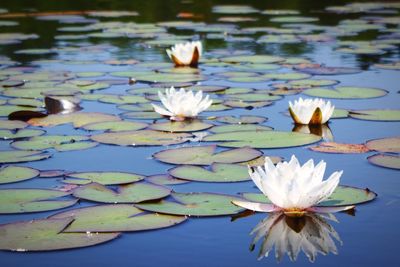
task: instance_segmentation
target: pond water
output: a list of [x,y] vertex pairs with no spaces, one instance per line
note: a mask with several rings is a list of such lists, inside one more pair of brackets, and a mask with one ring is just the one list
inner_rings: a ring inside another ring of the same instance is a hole
[[[400,74],[400,2],[392,2],[352,4],[348,1],[103,1],[21,1],[1,0],[0,7],[0,114],[3,123],[11,111],[33,108],[44,113],[42,92],[80,92],[82,112],[97,112],[84,119],[94,122],[99,113],[117,115],[127,121],[154,124],[154,119],[143,119],[125,112],[150,110],[145,105],[157,101],[156,92],[173,84],[180,88],[181,84],[223,86],[222,92],[208,92],[214,100],[213,108],[201,114],[202,121],[215,125],[226,125],[220,116],[255,116],[269,118],[259,124],[290,133],[295,126],[287,112],[289,101],[314,95],[309,80],[328,80],[325,89],[353,86],[362,88],[355,92],[348,88],[328,99],[338,108],[353,112],[351,117],[345,112],[344,118],[333,118],[329,124],[330,131],[321,142],[328,141],[351,144],[365,144],[368,140],[400,136]],[[269,215],[262,212],[239,216],[190,217],[179,225],[163,229],[122,233],[116,240],[94,246],[53,251],[27,252],[0,251],[1,265],[6,267],[17,266],[184,266],[309,266],[311,262],[302,251],[294,262],[285,254],[278,264],[274,248],[267,257],[257,260],[263,238],[252,247],[252,229]],[[337,170],[344,170],[340,184],[373,190],[379,195],[373,202],[357,205],[355,213],[335,213],[337,221],[311,217],[294,222],[307,224],[300,230],[312,236],[328,224],[334,228],[328,238],[336,244],[337,252],[322,246],[327,255],[318,254],[313,266],[399,266],[398,248],[400,217],[399,138],[387,145],[391,153],[382,153],[394,157],[391,169],[371,164],[367,158],[380,152],[373,151],[345,154],[316,152],[309,149],[312,145],[271,148],[265,145],[257,148],[265,154],[289,160],[293,153],[303,163],[312,158],[317,162],[323,159],[327,164],[326,176]],[[1,158],[2,166],[27,166],[41,171],[60,170],[67,172],[109,171],[133,173],[148,176],[167,173],[174,165],[161,162],[151,157],[154,153],[167,149],[204,146],[224,142],[202,142],[192,141],[177,145],[123,146],[102,143],[87,149],[59,152],[52,145],[39,150],[48,151],[52,156],[44,160],[12,163]],[[188,40],[200,40],[205,51],[197,70],[175,69],[164,50],[174,44]],[[193,182],[166,186],[179,193],[202,192],[235,195],[241,192],[259,192],[251,181],[225,183]],[[92,206],[100,203],[82,200],[64,209],[38,212],[9,213],[5,203],[0,203],[0,224],[44,218],[66,210]],[[69,189],[62,174],[47,178],[38,177],[14,183],[1,183],[0,189],[20,188]],[[47,135],[100,135],[104,130],[91,131],[68,124],[41,127],[38,118],[38,127],[28,125],[27,129],[44,129]],[[390,110],[375,120],[353,118],[367,110]],[[275,94],[265,91],[283,87],[288,89],[270,105],[261,103]],[[260,65],[250,59],[226,58],[240,55],[268,55]],[[18,140],[0,140],[1,151],[15,150]],[[289,224],[282,219],[274,234],[284,238]],[[341,68],[325,70],[342,72],[338,74],[323,75],[321,66]],[[297,77],[275,76],[279,73],[294,73]],[[0,247],[7,234],[0,229]],[[248,108],[234,107],[243,101]],[[307,70],[320,72],[314,75],[307,75]],[[153,84],[155,80],[165,79],[165,83]],[[138,82],[129,84],[129,78],[134,78]],[[217,152],[227,150],[218,145]],[[108,11],[101,14],[89,11]],[[327,92],[315,96],[326,97]],[[292,246],[300,243],[292,239]],[[225,7],[232,4],[245,6]],[[225,87],[234,89],[225,92]],[[122,96],[136,96],[130,99]]]

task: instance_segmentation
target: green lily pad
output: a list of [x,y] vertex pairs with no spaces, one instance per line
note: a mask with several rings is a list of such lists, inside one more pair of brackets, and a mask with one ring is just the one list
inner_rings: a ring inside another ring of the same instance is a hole
[[217,153],[216,152],[216,146],[199,146],[197,147],[185,147],[173,149],[169,149],[158,152],[153,155],[154,158],[162,162],[173,164],[203,165],[209,165],[213,163],[235,163],[248,161],[256,158],[262,155],[260,151],[252,149],[253,148],[243,147],[236,149],[227,150]]
[[217,6],[213,6],[212,11],[213,13],[226,14],[242,14],[257,13],[260,11],[248,5],[215,5]]
[[12,113],[18,111],[26,110],[31,111],[39,111],[43,110],[41,108],[33,107],[29,107],[13,105],[0,105],[0,117],[3,116],[7,116]]
[[15,166],[9,165],[10,166],[5,166],[0,168],[0,184],[10,183],[22,181],[26,180],[31,179],[38,176],[40,172],[37,170],[32,168],[19,166]]
[[191,216],[215,216],[230,215],[238,213],[243,210],[243,209],[231,203],[234,200],[240,200],[242,199],[234,196],[206,193],[172,193],[171,195],[177,202],[162,200],[156,203],[152,203],[136,204],[135,206],[141,209],[160,213]]
[[15,141],[10,145],[14,148],[24,150],[36,150],[55,149],[59,151],[63,151],[78,150],[85,149],[93,147],[98,144],[90,141],[89,137],[85,136],[77,135],[68,136],[60,135],[47,135],[45,136],[39,136],[33,137],[23,141]]
[[151,111],[133,111],[131,112],[126,112],[121,114],[122,117],[129,119],[134,119],[151,120],[160,119],[164,117],[158,113]]
[[400,110],[398,109],[373,109],[369,110],[354,110],[349,112],[349,116],[353,118],[364,120],[383,121],[400,121]]
[[10,130],[21,129],[25,128],[29,125],[26,122],[20,121],[1,120],[0,120],[0,129],[6,129]]
[[108,96],[104,96],[98,99],[98,101],[105,103],[120,104],[132,104],[145,103],[149,101],[144,97],[140,96],[126,95],[106,95]]
[[0,130],[0,139],[14,139],[30,137],[39,136],[44,134],[45,132],[44,130],[34,129],[21,129],[17,130]]
[[297,80],[289,81],[289,84],[292,86],[304,88],[316,87],[325,86],[330,86],[338,83],[340,82],[336,80],[322,79],[305,79],[303,80]]
[[25,98],[14,98],[8,100],[7,103],[11,105],[15,105],[29,107],[36,107],[40,108],[43,107],[43,101],[35,99]]
[[158,123],[150,124],[149,129],[160,131],[171,132],[191,132],[205,130],[212,127],[214,125],[197,120],[191,120],[187,121],[179,121],[173,122],[171,121]]
[[92,201],[106,203],[137,203],[150,200],[160,199],[165,197],[170,194],[171,190],[165,187],[148,183],[139,182],[130,184],[118,186],[116,190],[113,190],[103,185],[96,183],[92,183],[85,185],[81,186],[74,190],[73,194],[75,197]]
[[144,212],[131,205],[125,204],[113,204],[111,205],[101,205],[76,209],[71,210],[54,215],[50,217],[51,219],[56,218],[73,218],[74,220],[67,228],[63,230],[64,233],[79,232],[117,232],[150,230],[170,227],[178,224],[184,222],[187,218],[183,216],[175,216]]
[[376,155],[369,156],[368,158],[367,158],[369,162],[375,165],[382,167],[394,169],[400,169],[400,156],[398,155],[374,154]]
[[331,98],[346,99],[357,99],[374,98],[383,96],[387,94],[388,92],[384,90],[380,89],[371,88],[355,87],[336,87],[335,89],[317,88],[313,88],[303,91],[304,94],[315,97]]
[[239,56],[233,56],[221,58],[220,57],[220,61],[228,63],[246,63],[263,64],[267,64],[280,62],[285,60],[284,58],[276,56],[266,55],[243,55]]
[[272,128],[267,126],[251,124],[233,124],[231,125],[225,125],[215,126],[210,129],[211,132],[216,133],[234,132],[241,131],[269,131],[274,129]]
[[63,181],[64,183],[77,184],[88,184],[93,182],[104,185],[108,185],[125,184],[136,182],[144,179],[144,176],[132,173],[120,172],[78,172],[76,173],[69,173]]
[[247,166],[243,166],[234,164],[220,163],[212,163],[210,170],[202,167],[197,166],[185,165],[179,166],[169,170],[168,173],[176,178],[187,180],[202,182],[238,182],[250,180]]
[[146,180],[154,184],[165,185],[176,185],[188,183],[190,181],[178,179],[171,176],[167,174],[159,174],[157,175],[153,175],[146,177]]
[[273,101],[281,99],[282,97],[278,95],[274,95],[266,93],[250,93],[246,94],[237,94],[229,95],[229,99],[231,100],[248,101],[250,102],[253,101],[257,102],[262,101]]
[[224,123],[235,124],[256,124],[265,122],[267,119],[266,117],[245,115],[241,115],[243,116],[234,117],[236,116],[224,116],[218,117],[217,116],[216,121]]
[[257,148],[278,148],[300,146],[309,144],[317,142],[322,138],[316,135],[293,132],[267,131],[239,131],[237,132],[220,133],[209,135],[203,138],[203,141],[218,142],[217,146],[228,147],[238,147],[247,146]]
[[74,127],[78,128],[90,123],[102,122],[111,121],[118,121],[122,119],[114,115],[107,114],[103,113],[89,112],[75,112],[77,113],[61,114],[56,114],[41,118],[34,118],[29,120],[28,123],[34,126],[50,127],[65,124],[72,123]]
[[336,107],[333,113],[331,118],[337,119],[342,118],[347,118],[349,115],[349,111],[344,109],[338,109]]
[[112,240],[118,237],[120,233],[102,233],[98,234],[76,233],[63,233],[62,231],[71,224],[74,218],[64,218],[60,219],[49,219],[33,220],[0,225],[0,231],[3,233],[0,242],[0,250],[8,250],[20,252],[35,251],[47,251],[65,249],[91,246]]
[[296,80],[309,78],[311,75],[303,73],[290,72],[288,73],[269,73],[262,76],[264,77],[275,80],[283,80],[287,81],[288,80]]
[[[352,187],[339,185],[330,197],[319,204],[318,206],[343,206],[359,204],[371,201],[377,197],[377,194],[373,192],[368,189],[363,189]],[[267,203],[271,203],[268,198],[264,195],[260,193],[242,193],[242,197],[250,201],[254,202]]]
[[319,20],[318,18],[314,17],[295,16],[278,16],[280,17],[275,17],[269,20],[272,22],[285,23],[301,23],[314,22]]
[[191,136],[190,134],[182,133],[171,133],[158,131],[148,130],[141,130],[137,131],[125,131],[121,132],[105,133],[97,135],[94,135],[90,138],[93,140],[100,143],[117,145],[124,146],[146,146],[163,145],[167,145],[178,144],[186,142]]
[[140,130],[145,128],[149,125],[148,124],[141,122],[121,121],[112,121],[108,122],[100,122],[87,124],[82,126],[83,129],[88,130],[94,131],[98,130],[114,132],[125,131],[131,131]]
[[273,104],[273,101],[254,101],[248,102],[250,101],[234,100],[228,100],[230,101],[225,101],[224,100],[223,105],[234,108],[241,108],[250,109],[264,107]]
[[396,153],[400,153],[400,137],[398,136],[396,137],[386,138],[370,140],[366,142],[366,145],[368,149],[377,151],[382,152]]
[[12,163],[27,162],[41,160],[49,158],[51,155],[50,153],[42,151],[19,151],[11,150],[9,151],[0,151],[0,163]]
[[74,205],[77,201],[77,199],[70,199],[66,200],[56,199],[58,198],[70,195],[70,193],[60,191],[56,190],[42,189],[0,189],[0,201],[2,204],[0,207],[0,214],[14,213],[37,212],[59,209],[67,207]]

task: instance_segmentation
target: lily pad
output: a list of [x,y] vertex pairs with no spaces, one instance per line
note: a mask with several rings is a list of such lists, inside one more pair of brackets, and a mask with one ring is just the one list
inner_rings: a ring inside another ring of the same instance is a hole
[[33,107],[29,107],[13,105],[0,105],[0,116],[7,116],[14,112],[19,111],[25,110],[32,111],[39,111],[43,110],[41,108]]
[[168,171],[170,175],[177,178],[187,180],[202,182],[238,182],[250,180],[247,166],[243,166],[234,164],[220,163],[213,163],[210,170],[198,166],[184,165],[176,167]]
[[56,218],[73,218],[74,220],[67,228],[63,230],[63,233],[80,232],[117,232],[150,230],[170,227],[178,224],[184,222],[187,218],[183,216],[175,216],[144,212],[131,205],[125,204],[114,204],[112,205],[101,205],[76,209],[71,210],[54,215],[50,217],[51,219]]
[[250,110],[254,108],[258,108],[266,106],[273,104],[273,101],[254,101],[248,102],[250,101],[234,100],[223,101],[223,105],[234,108],[243,108],[248,109]]
[[10,150],[8,151],[0,151],[0,163],[12,163],[27,162],[41,160],[49,158],[51,155],[50,153],[42,151],[20,151]]
[[299,23],[314,22],[319,20],[318,18],[314,17],[295,16],[278,16],[280,17],[275,17],[269,20],[272,22],[287,23]]
[[235,124],[256,124],[265,122],[267,119],[266,117],[245,115],[241,115],[243,116],[234,117],[236,116],[224,116],[218,117],[217,116],[216,121],[224,123]]
[[77,199],[69,199],[65,200],[57,199],[58,198],[70,195],[70,193],[56,190],[42,189],[0,189],[0,201],[2,204],[0,207],[0,214],[14,213],[37,212],[59,209],[67,207],[74,205],[77,201]]
[[317,88],[313,88],[303,91],[304,94],[315,97],[331,98],[346,99],[357,99],[374,98],[383,96],[387,94],[388,92],[384,90],[380,89],[371,88],[355,87],[336,87],[335,89]]
[[267,93],[250,93],[246,94],[237,94],[229,95],[229,99],[232,100],[251,101],[259,102],[260,101],[273,101],[281,99],[282,97],[278,95],[274,95]]
[[137,203],[150,200],[160,199],[165,197],[170,194],[171,190],[165,187],[148,183],[141,183],[134,183],[126,185],[118,186],[116,190],[113,190],[103,185],[96,183],[92,183],[85,185],[81,186],[74,190],[73,194],[75,197],[92,201],[106,203]]
[[151,111],[133,111],[131,112],[126,112],[121,114],[122,117],[129,119],[134,119],[151,120],[160,119],[164,117],[158,113]]
[[[345,206],[359,204],[371,201],[377,197],[377,194],[367,188],[368,189],[363,189],[352,187],[339,185],[335,190],[330,197],[319,204],[319,206]],[[242,197],[250,201],[264,203],[271,203],[268,198],[264,195],[260,193],[243,193]]]
[[363,144],[347,144],[331,142],[323,142],[316,146],[310,147],[309,149],[313,151],[321,152],[326,153],[346,153],[344,154],[353,153],[365,153],[371,151]]
[[78,150],[87,149],[93,147],[98,144],[90,141],[89,137],[85,136],[77,135],[68,136],[60,135],[48,135],[46,136],[41,136],[33,137],[27,140],[21,141],[15,141],[10,145],[14,148],[24,150],[36,150],[55,149],[59,151],[63,151]]
[[350,117],[363,120],[384,121],[400,121],[400,110],[398,109],[372,109],[370,110],[354,110],[349,112]]
[[82,126],[81,128],[94,131],[99,130],[114,132],[125,131],[131,131],[140,130],[145,128],[149,125],[148,124],[141,122],[121,121],[109,121],[105,122],[99,122],[87,124]]
[[274,129],[268,126],[259,125],[251,124],[233,124],[231,125],[225,125],[215,126],[210,129],[211,132],[216,133],[234,132],[241,131],[269,131]]
[[159,174],[157,175],[153,175],[146,177],[146,180],[154,184],[165,185],[173,185],[184,184],[190,182],[187,180],[183,180],[175,178],[167,174]]
[[376,154],[367,158],[370,163],[378,166],[387,168],[396,169],[400,169],[400,156],[398,155],[377,154]]
[[39,171],[35,169],[27,167],[8,165],[10,166],[5,166],[0,168],[0,184],[10,183],[22,181],[26,180],[31,179],[38,176],[39,175]]
[[366,147],[370,149],[371,150],[382,152],[396,153],[400,153],[400,137],[392,137],[390,138],[386,138],[370,140],[366,142]]
[[29,125],[28,124],[22,121],[16,121],[4,120],[0,120],[0,129],[6,129],[10,130],[21,129],[25,128]]
[[107,114],[103,113],[89,112],[76,112],[78,113],[60,114],[56,114],[41,118],[34,118],[29,120],[28,123],[35,126],[49,127],[54,126],[70,123],[72,123],[74,127],[78,128],[90,123],[116,121],[122,120],[120,118],[114,115]]
[[302,80],[297,80],[289,81],[289,84],[292,86],[300,87],[305,88],[315,87],[324,86],[330,86],[338,83],[340,82],[336,80],[322,79],[306,79]]
[[233,56],[221,58],[220,57],[220,61],[228,63],[246,63],[263,64],[267,64],[281,62],[285,60],[284,58],[276,56],[266,55],[242,55],[238,56]]
[[172,193],[171,195],[177,202],[162,200],[160,202],[154,203],[136,204],[135,206],[141,209],[161,213],[191,216],[215,216],[230,215],[238,213],[243,210],[243,209],[231,203],[234,200],[241,200],[241,198],[233,196],[208,193]]
[[98,234],[76,233],[65,233],[61,232],[73,221],[73,218],[63,218],[61,219],[49,219],[33,220],[0,225],[0,231],[3,233],[0,242],[0,249],[20,252],[35,251],[47,251],[65,249],[91,246],[112,240],[118,237],[120,233],[104,233]]
[[218,142],[217,146],[228,147],[238,147],[247,146],[257,148],[278,148],[300,146],[309,144],[317,142],[322,138],[316,135],[293,132],[267,131],[239,131],[237,132],[220,133],[209,135],[204,137],[203,141]]
[[78,172],[76,173],[69,173],[63,181],[64,183],[77,184],[88,184],[93,182],[104,185],[108,185],[125,184],[136,182],[144,179],[144,176],[132,173],[120,172]]
[[158,152],[153,155],[154,158],[165,163],[176,164],[201,165],[209,165],[213,163],[235,163],[248,161],[256,158],[262,155],[260,151],[250,148],[246,147],[242,147],[237,149],[226,150],[218,153],[216,153],[216,146],[199,146],[197,147],[186,147],[173,149],[169,149]]
[[97,135],[94,135],[90,138],[93,140],[100,143],[117,145],[124,146],[144,146],[167,145],[178,144],[186,142],[192,135],[185,133],[171,133],[149,130],[140,130],[138,131],[127,131],[111,133],[105,133]]
[[21,129],[17,130],[0,130],[0,139],[14,139],[30,137],[39,136],[44,134],[45,132],[44,130],[34,129]]
[[214,125],[197,120],[191,120],[187,121],[178,121],[170,122],[172,121],[158,123],[150,124],[149,129],[160,131],[171,132],[191,132],[205,130],[212,127]]

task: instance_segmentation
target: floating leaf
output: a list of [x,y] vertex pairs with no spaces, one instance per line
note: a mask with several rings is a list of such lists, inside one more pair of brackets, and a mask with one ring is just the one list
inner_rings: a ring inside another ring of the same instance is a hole
[[0,170],[0,184],[17,182],[26,180],[31,179],[39,175],[39,171],[35,169],[27,167],[8,165],[10,166],[1,167]]
[[369,152],[369,149],[363,144],[347,144],[331,142],[324,142],[317,145],[319,146],[315,146],[308,148],[314,151],[328,153],[346,153],[344,154],[351,153],[364,153]]
[[55,199],[58,198],[70,195],[70,193],[56,190],[42,189],[0,189],[0,201],[2,204],[0,207],[0,214],[12,213],[38,212],[59,209],[74,205],[77,201],[76,199],[64,200],[59,200]]
[[243,147],[236,149],[227,150],[217,153],[216,152],[216,146],[200,146],[196,147],[186,147],[173,149],[169,149],[158,152],[153,155],[153,157],[160,161],[167,163],[174,164],[202,165],[209,165],[213,163],[234,163],[248,161],[256,158],[262,155],[260,151],[252,149],[253,148]]
[[248,102],[240,100],[229,100],[223,102],[223,105],[228,106],[234,108],[242,108],[249,109],[258,108],[270,105],[274,102],[270,101],[256,101]]
[[2,237],[0,240],[0,249],[20,252],[33,251],[47,251],[65,249],[91,246],[109,241],[118,237],[120,233],[104,233],[98,234],[76,233],[65,233],[61,232],[73,221],[73,218],[65,218],[61,219],[49,219],[33,220],[0,225],[0,232],[2,233]]
[[79,184],[88,184],[92,182],[98,183],[104,185],[126,184],[143,180],[144,176],[132,173],[120,172],[78,172],[76,173],[69,173],[66,179],[63,180],[64,183]]
[[97,202],[110,203],[137,203],[145,201],[164,198],[170,194],[171,190],[165,187],[148,183],[134,183],[126,185],[118,186],[115,191],[100,184],[96,183],[92,183],[78,187],[73,193],[75,197],[88,200]]
[[100,205],[70,210],[56,214],[50,217],[51,219],[56,218],[72,218],[75,220],[62,232],[66,233],[77,232],[108,232],[137,231],[150,230],[170,227],[178,224],[184,222],[187,218],[183,216],[179,216],[165,215],[145,212],[127,204],[115,204],[111,205]]
[[160,119],[164,117],[158,113],[151,111],[143,111],[145,112],[137,111],[133,111],[131,112],[127,112],[122,114],[121,113],[122,117],[129,119],[136,119],[151,120]]
[[170,175],[177,178],[187,180],[202,182],[237,182],[246,181],[250,179],[247,166],[243,166],[239,165],[223,163],[213,163],[210,170],[198,166],[184,165],[176,167],[168,171]]
[[232,63],[245,63],[264,64],[275,63],[279,62],[284,61],[284,58],[275,56],[267,55],[244,55],[242,56],[234,56],[221,58],[219,59],[223,62]]
[[355,68],[343,67],[334,67],[320,66],[312,67],[309,66],[305,67],[296,67],[297,70],[313,75],[338,75],[349,74],[353,74],[361,72],[361,70]]
[[400,110],[396,109],[372,109],[370,110],[359,110],[355,111],[355,110],[349,112],[350,117],[363,120],[385,121],[400,121]]
[[241,131],[266,131],[273,130],[273,128],[267,126],[251,124],[233,124],[231,125],[225,125],[215,126],[210,129],[211,132],[216,133],[232,132]]
[[103,113],[89,112],[76,112],[78,113],[62,114],[58,114],[50,115],[46,117],[42,118],[34,118],[29,120],[28,123],[35,126],[49,127],[54,126],[70,123],[72,123],[74,127],[78,128],[90,123],[110,121],[118,121],[121,119],[114,115],[107,114]]
[[141,130],[137,131],[127,131],[111,133],[105,133],[97,135],[94,135],[90,138],[93,140],[100,143],[110,144],[124,146],[144,146],[165,145],[178,144],[186,142],[191,136],[190,134],[182,133],[171,133],[149,130]]
[[7,130],[21,129],[25,128],[29,125],[28,124],[22,121],[16,121],[4,120],[0,120],[0,129],[9,129]]
[[282,16],[278,17],[275,17],[269,20],[272,22],[287,23],[299,23],[314,22],[319,20],[318,18],[314,17],[295,16]]
[[[346,206],[359,204],[371,201],[377,197],[377,194],[367,188],[368,189],[363,189],[347,186],[339,185],[335,190],[330,197],[318,204],[318,206]],[[250,201],[264,203],[271,203],[267,197],[263,194],[259,193],[243,193],[242,197]]]
[[380,154],[376,154],[367,158],[369,162],[375,165],[382,167],[396,169],[400,169],[400,156],[398,155],[392,155]]
[[7,116],[14,112],[25,110],[30,111],[39,111],[43,110],[41,108],[33,107],[28,107],[13,105],[0,105],[0,116]]
[[187,183],[190,181],[178,179],[171,176],[167,174],[159,174],[157,175],[153,175],[146,177],[146,180],[154,184],[165,185],[175,185]]
[[256,132],[252,131],[240,131],[236,132],[220,133],[209,135],[204,137],[203,141],[218,142],[217,146],[230,147],[237,147],[248,146],[256,148],[278,148],[299,146],[314,143],[320,140],[322,137],[315,135],[311,134],[307,134],[292,132],[268,131],[260,131]]
[[243,209],[232,204],[231,201],[236,200],[241,200],[240,198],[233,196],[208,193],[172,193],[171,195],[177,202],[162,200],[159,202],[155,203],[135,204],[139,208],[145,210],[162,213],[179,215],[196,216],[218,216],[235,214],[243,210]]
[[289,82],[290,85],[303,88],[317,87],[322,86],[328,86],[336,84],[340,82],[336,80],[320,79],[306,79],[302,80],[294,80]]
[[51,155],[50,153],[42,151],[17,151],[11,150],[9,151],[0,151],[0,163],[10,163],[27,162],[41,160],[49,158]]
[[0,139],[14,139],[30,137],[39,136],[44,134],[45,132],[44,130],[34,129],[21,129],[17,130],[0,130]]
[[315,97],[331,98],[346,99],[358,99],[371,98],[380,97],[385,95],[389,92],[381,89],[370,88],[356,87],[336,87],[335,89],[317,88],[313,88],[303,91],[304,94]]
[[256,124],[265,122],[267,119],[266,117],[245,115],[241,115],[243,116],[234,117],[236,116],[224,116],[218,117],[217,116],[216,121],[224,123],[235,124]]
[[237,94],[229,95],[229,99],[232,100],[251,101],[259,102],[260,101],[273,101],[281,99],[282,97],[278,95],[274,95],[266,93],[250,93],[246,94]]
[[171,132],[191,132],[205,130],[212,127],[214,125],[206,123],[205,123],[198,120],[187,120],[183,121],[171,121],[152,124],[149,127],[149,129],[160,131]]
[[48,136],[41,136],[33,137],[27,140],[21,141],[15,141],[10,145],[14,148],[24,150],[40,150],[51,149],[49,148],[55,149],[59,151],[65,151],[86,149],[91,148],[98,144],[94,142],[91,142],[87,136],[74,135],[70,136],[56,135],[50,135],[52,136],[46,135]]
[[396,153],[400,153],[400,137],[392,137],[390,138],[386,138],[370,140],[366,142],[366,147],[370,149],[371,150],[382,152]]
[[133,131],[142,129],[147,127],[149,125],[148,124],[141,122],[121,121],[109,121],[105,122],[99,122],[87,124],[80,127],[86,130],[93,130],[91,131],[99,130],[115,132],[124,131]]

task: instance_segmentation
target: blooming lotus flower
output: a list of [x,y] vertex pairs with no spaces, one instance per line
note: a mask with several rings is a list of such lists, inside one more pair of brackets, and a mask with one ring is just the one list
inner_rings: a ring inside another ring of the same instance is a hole
[[185,43],[177,44],[170,49],[166,49],[166,51],[168,55],[175,64],[177,66],[189,66],[196,67],[200,58],[202,54],[202,45],[200,41],[196,41],[192,42],[189,42]]
[[325,102],[323,99],[315,98],[317,99],[304,99],[300,98],[294,101],[294,105],[290,100],[289,103],[289,110],[290,114],[294,121],[298,124],[325,124],[329,120],[333,113],[335,107],[331,103],[330,101]]
[[270,159],[266,156],[264,169],[260,166],[256,168],[249,167],[249,174],[255,184],[273,204],[260,203],[241,201],[233,201],[233,203],[241,207],[256,211],[265,212],[271,212],[282,211],[286,214],[296,216],[301,216],[308,212],[334,212],[346,210],[353,208],[355,206],[335,207],[317,207],[316,205],[325,200],[331,195],[339,183],[343,171],[334,172],[327,180],[323,180],[326,164],[324,161],[319,162],[315,167],[312,159],[301,166],[294,154],[289,162],[280,162],[275,167]]
[[337,254],[338,252],[335,242],[335,238],[342,245],[339,235],[335,230],[325,219],[326,218],[337,221],[333,215],[323,216],[316,214],[308,214],[300,218],[288,217],[280,212],[274,213],[261,221],[251,232],[254,236],[252,243],[250,247],[255,247],[255,244],[261,239],[263,240],[261,248],[259,252],[258,259],[262,259],[264,257],[268,257],[270,251],[275,247],[275,256],[279,262],[286,252],[291,261],[296,261],[301,249],[312,263],[314,262],[318,253],[325,255],[329,253]]
[[207,109],[212,104],[212,100],[209,99],[209,95],[206,95],[203,100],[203,94],[201,90],[195,94],[191,91],[186,91],[182,88],[177,92],[173,86],[169,89],[165,89],[165,95],[159,90],[158,95],[161,101],[165,108],[161,107],[157,105],[153,104],[152,105],[156,112],[162,115],[170,117],[171,120],[180,121],[184,120],[186,118],[192,118],[197,116],[201,112]]

